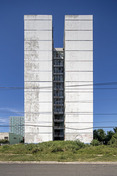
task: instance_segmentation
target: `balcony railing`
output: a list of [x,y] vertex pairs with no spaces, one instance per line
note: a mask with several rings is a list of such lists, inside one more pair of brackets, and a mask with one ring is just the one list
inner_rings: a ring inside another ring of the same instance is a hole
[[53,105],[56,107],[63,107],[64,105],[65,104],[59,103],[60,104],[56,103]]
[[54,137],[64,137],[64,134],[56,133],[54,133]]
[[64,126],[54,126],[54,129],[64,129]]
[[54,122],[64,122],[64,119],[54,119]]
[[60,114],[64,114],[64,111],[60,111],[62,112],[58,111],[60,112],[54,111],[55,116],[56,115]]

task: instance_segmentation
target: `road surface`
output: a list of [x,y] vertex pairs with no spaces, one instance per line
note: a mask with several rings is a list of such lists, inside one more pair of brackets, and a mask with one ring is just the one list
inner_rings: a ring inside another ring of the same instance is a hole
[[33,164],[27,163],[23,164],[13,163],[0,163],[0,176],[117,176],[117,164],[79,164],[49,164],[31,163]]

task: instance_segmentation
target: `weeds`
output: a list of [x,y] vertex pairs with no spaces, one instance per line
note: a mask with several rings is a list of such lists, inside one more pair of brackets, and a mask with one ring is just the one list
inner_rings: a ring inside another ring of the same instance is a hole
[[0,146],[0,160],[3,161],[49,161],[117,161],[117,145],[113,144],[109,145],[103,145],[95,146],[82,143],[79,141],[49,141],[51,142],[47,142],[36,144],[26,144],[8,145]]

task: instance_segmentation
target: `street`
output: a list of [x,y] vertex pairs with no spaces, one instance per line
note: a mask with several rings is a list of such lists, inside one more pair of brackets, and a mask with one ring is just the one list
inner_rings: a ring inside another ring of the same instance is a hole
[[89,164],[91,163],[85,164],[49,164],[31,163],[33,164],[23,163],[20,164],[16,163],[0,163],[0,176],[117,176],[117,164]]

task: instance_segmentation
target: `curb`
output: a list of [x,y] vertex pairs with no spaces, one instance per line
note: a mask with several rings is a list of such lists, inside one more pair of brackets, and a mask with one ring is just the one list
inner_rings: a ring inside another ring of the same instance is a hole
[[117,162],[63,162],[49,161],[38,161],[40,162],[36,161],[30,161],[32,162],[28,161],[30,162],[26,161],[0,161],[0,164],[67,164],[65,165],[74,164],[83,165],[83,164],[87,165],[91,164],[89,165],[96,165],[94,164],[99,165],[103,165],[101,164],[106,165],[117,165]]

